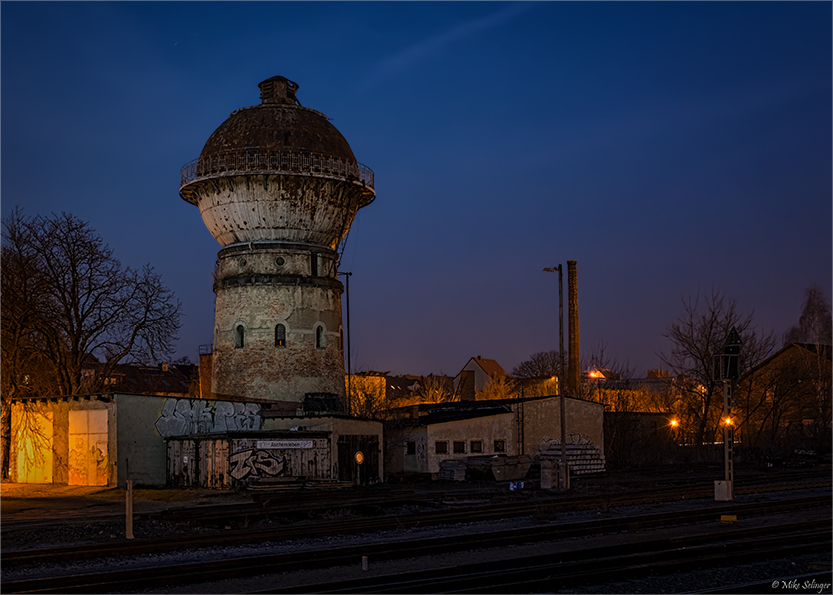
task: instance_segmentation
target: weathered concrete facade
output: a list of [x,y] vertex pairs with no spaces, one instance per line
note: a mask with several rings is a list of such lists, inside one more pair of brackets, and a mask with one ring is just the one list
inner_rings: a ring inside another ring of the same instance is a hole
[[230,246],[221,251],[215,285],[216,299],[212,390],[218,398],[242,397],[291,401],[301,401],[306,393],[329,393],[344,397],[344,370],[342,345],[341,302],[342,284],[336,279],[335,252],[321,248],[308,248],[295,244],[271,242]]
[[[514,436],[517,443],[522,444],[517,450],[516,454],[526,454],[534,457],[547,448],[549,443],[560,443],[560,397],[518,400],[511,405],[516,420]],[[584,400],[567,397],[565,402],[566,422],[566,435],[579,435],[585,437],[593,444],[597,445],[604,453],[604,426],[603,421],[604,409],[602,405]]]
[[221,433],[204,433],[170,437],[167,442],[168,485],[187,487],[195,486],[218,489],[225,489],[279,481],[317,482],[340,481],[363,485],[378,483],[382,477],[382,426],[380,422],[340,416],[305,417],[265,417],[258,431],[228,431]]
[[[439,473],[441,461],[474,457],[499,455],[514,456],[527,455],[535,459],[551,451],[554,443],[560,444],[560,397],[535,397],[522,399],[511,399],[415,406],[410,408],[410,418],[404,416],[386,423],[385,430],[387,436],[386,473],[429,473],[435,476]],[[602,454],[604,447],[603,406],[597,403],[567,397],[565,403],[568,443],[577,442],[597,446]]]
[[237,110],[209,137],[198,160],[182,168],[181,197],[199,207],[204,223],[221,246],[213,285],[216,296],[211,393],[218,398],[251,398],[300,403],[324,395],[343,406],[345,397],[341,307],[342,285],[337,277],[338,246],[345,237],[359,209],[375,199],[372,171],[357,162],[346,140],[321,112],[302,107],[295,97],[298,85],[280,76],[260,82],[262,104]]
[[168,485],[180,487],[201,487],[217,489],[226,489],[279,479],[288,480],[299,478],[307,480],[331,480],[331,440],[327,432],[229,432],[221,435],[214,434],[177,437],[168,440]]
[[[331,456],[329,474],[324,477],[366,485],[378,482],[383,479],[384,450],[383,443],[383,427],[380,421],[336,415],[300,418],[282,417],[265,417],[263,425],[264,431],[325,432],[330,438]],[[356,452],[361,452],[361,463],[356,458]]]
[[174,436],[261,429],[261,404],[146,395],[113,393],[109,394],[20,400],[13,405],[12,478],[20,483],[49,483],[77,485],[123,486],[127,478],[142,486],[164,486],[166,481],[166,440]]

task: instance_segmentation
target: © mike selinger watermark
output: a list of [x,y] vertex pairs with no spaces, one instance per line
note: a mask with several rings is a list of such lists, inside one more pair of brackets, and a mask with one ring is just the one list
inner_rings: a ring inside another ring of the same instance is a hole
[[814,579],[810,580],[806,580],[802,582],[797,579],[793,579],[788,581],[781,581],[775,580],[771,585],[773,589],[779,589],[797,591],[823,593],[831,591],[831,583],[819,583]]

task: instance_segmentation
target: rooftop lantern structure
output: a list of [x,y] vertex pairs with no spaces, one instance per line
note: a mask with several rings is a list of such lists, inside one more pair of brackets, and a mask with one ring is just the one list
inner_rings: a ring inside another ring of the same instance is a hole
[[321,112],[301,106],[296,96],[299,85],[278,75],[259,83],[261,104],[236,110],[209,137],[198,159],[186,164],[181,171],[180,197],[199,208],[204,223],[221,246],[214,276],[216,300],[211,382],[213,396],[269,399],[297,404],[301,414],[305,403],[331,409],[345,397],[341,309],[342,283],[337,279],[339,255],[358,210],[375,200],[373,171],[358,162],[346,140]]

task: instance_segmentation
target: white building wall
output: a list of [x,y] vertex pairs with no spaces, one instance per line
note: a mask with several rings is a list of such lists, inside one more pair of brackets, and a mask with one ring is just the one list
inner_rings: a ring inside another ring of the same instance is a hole
[[[427,450],[427,472],[434,474],[439,473],[441,460],[458,459],[470,456],[491,455],[497,454],[495,450],[495,441],[503,440],[504,452],[498,454],[515,455],[515,442],[512,425],[513,417],[511,413],[507,413],[464,420],[433,424],[426,427]],[[481,441],[484,452],[476,453],[471,453],[471,441]],[[454,453],[454,441],[465,441],[464,453]],[[443,454],[437,453],[437,442],[446,442],[447,453]]]

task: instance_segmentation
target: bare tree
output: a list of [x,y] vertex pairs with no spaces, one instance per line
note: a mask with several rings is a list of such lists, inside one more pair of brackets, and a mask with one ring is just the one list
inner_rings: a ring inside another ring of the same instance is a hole
[[20,210],[15,209],[4,229],[0,268],[2,300],[0,304],[0,347],[2,351],[2,374],[0,378],[0,394],[2,398],[2,413],[0,417],[0,457],[2,461],[2,478],[8,479],[12,432],[11,423],[11,401],[19,396],[57,391],[57,379],[50,361],[43,356],[43,341],[39,331],[42,325],[41,317],[45,306],[46,289],[43,277],[39,275],[39,258],[27,238],[27,232],[22,224]]
[[[513,369],[511,375],[516,378],[531,378],[558,377],[560,373],[559,362],[559,351],[554,350],[532,354],[529,359],[522,362]],[[564,360],[564,368],[566,371],[566,357]]]
[[[153,364],[166,358],[173,350],[179,328],[180,304],[149,265],[138,270],[123,268],[110,249],[87,223],[69,214],[27,217],[17,208],[3,223],[2,246],[2,386],[3,413],[2,420],[3,454],[6,462],[10,437],[9,400],[27,391],[47,391],[53,394],[74,395],[84,391],[95,392],[103,387],[104,381],[118,363],[128,361]],[[86,384],[83,380],[82,366],[91,355],[104,363]]]
[[[621,361],[610,353],[605,342],[601,341],[591,350],[587,358],[582,360],[581,368],[588,373],[582,375],[582,380],[578,388],[577,397],[584,399],[602,402],[608,399],[618,391],[631,391],[633,387],[634,368],[628,363]],[[622,404],[618,410],[639,410],[627,408]],[[606,381],[615,381],[615,389],[610,389],[611,383]]]
[[809,448],[822,452],[828,451],[830,447],[831,389],[831,368],[829,353],[817,352],[812,344],[800,343],[788,345],[762,365],[746,374],[739,383],[736,392],[744,444],[764,453],[786,454],[790,450],[798,447]]
[[371,373],[367,374],[359,373],[350,377],[350,393],[347,398],[349,415],[371,419],[382,419],[387,408],[386,381],[386,376]]
[[441,374],[439,375],[430,374],[427,376],[421,376],[417,382],[416,395],[422,403],[439,403],[455,401],[459,400],[459,395],[454,392],[453,384],[448,377]]
[[737,312],[735,301],[724,297],[720,292],[714,291],[704,298],[699,295],[682,299],[683,312],[668,328],[664,336],[672,342],[671,352],[658,354],[662,361],[678,376],[686,376],[691,382],[679,385],[682,404],[682,425],[690,431],[695,442],[702,443],[716,432],[722,407],[722,385],[714,365],[714,357],[722,353],[725,340],[732,327],[736,328],[742,338],[743,346],[740,356],[741,373],[756,366],[770,354],[775,344],[774,335],[759,333],[753,323],[753,314],[742,315]]
[[476,392],[476,400],[491,400],[515,398],[520,397],[520,391],[514,378],[506,376],[495,376],[483,386],[482,390]]
[[800,316],[798,325],[794,326],[785,334],[783,343],[805,343],[819,345],[831,345],[831,337],[833,326],[829,304],[823,291],[817,284],[805,290],[805,302]]
[[802,347],[796,351],[797,360],[790,370],[784,372],[793,377],[795,387],[800,391],[800,398],[794,399],[802,414],[802,429],[809,431],[814,448],[828,450],[830,445],[831,398],[833,391],[831,384],[831,341],[833,333],[833,326],[829,304],[823,290],[816,284],[805,290],[805,302],[797,325],[791,328],[785,335],[785,342],[797,343]]

